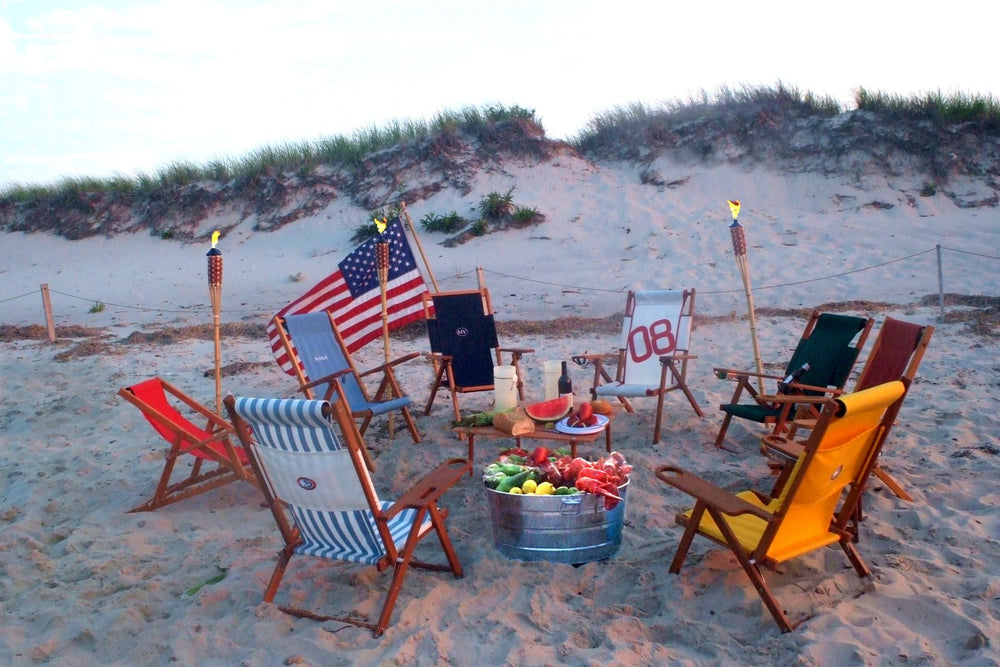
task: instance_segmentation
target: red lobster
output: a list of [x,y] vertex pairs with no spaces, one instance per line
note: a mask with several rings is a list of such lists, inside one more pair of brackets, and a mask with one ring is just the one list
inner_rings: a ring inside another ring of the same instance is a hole
[[623,456],[616,451],[594,463],[581,458],[562,457],[554,463],[561,475],[564,484],[571,485],[582,491],[603,496],[605,500],[605,508],[611,511],[622,499],[618,494],[618,487],[626,483],[632,467],[626,464]]

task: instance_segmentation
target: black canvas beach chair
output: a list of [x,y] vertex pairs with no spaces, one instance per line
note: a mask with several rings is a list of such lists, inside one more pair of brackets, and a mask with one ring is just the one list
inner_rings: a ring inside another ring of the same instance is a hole
[[[439,389],[450,391],[456,421],[462,419],[457,394],[471,392],[490,391],[494,390],[494,365],[514,365],[519,402],[524,400],[523,383],[519,364],[523,355],[533,353],[534,349],[501,347],[498,340],[493,308],[488,289],[481,285],[479,289],[424,294],[424,308],[431,352],[427,355],[433,364],[434,376],[424,414],[429,414]],[[504,363],[504,353],[511,355],[509,364]]]

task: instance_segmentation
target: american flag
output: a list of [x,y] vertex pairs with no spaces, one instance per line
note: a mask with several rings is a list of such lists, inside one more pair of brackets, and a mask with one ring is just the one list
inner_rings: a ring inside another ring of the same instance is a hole
[[[283,316],[321,311],[330,311],[350,353],[381,336],[381,291],[378,278],[376,254],[376,238],[363,243],[338,264],[338,270],[321,281],[300,297],[277,312],[275,316]],[[413,256],[401,222],[397,218],[389,224],[378,239],[389,243],[389,266],[386,290],[386,304],[389,328],[393,329],[422,318],[423,314],[422,295],[427,289]],[[271,347],[280,367],[288,374],[294,373],[292,364],[282,344],[272,320],[267,329]]]

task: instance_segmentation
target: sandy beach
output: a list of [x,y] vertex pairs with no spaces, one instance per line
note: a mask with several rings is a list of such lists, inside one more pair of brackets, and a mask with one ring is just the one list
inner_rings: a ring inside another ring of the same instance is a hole
[[[699,419],[677,392],[667,397],[662,442],[651,446],[652,401],[614,420],[615,446],[634,467],[621,549],[613,559],[581,566],[509,560],[494,549],[485,494],[477,473],[448,492],[449,530],[465,570],[464,579],[418,570],[409,572],[388,630],[381,638],[354,626],[297,619],[260,600],[281,542],[259,492],[249,484],[233,484],[153,512],[126,513],[151,495],[167,449],[138,412],[115,395],[119,388],[153,376],[164,377],[207,405],[215,405],[212,337],[164,333],[212,323],[203,258],[209,246],[133,234],[71,241],[44,234],[0,233],[0,321],[10,336],[2,340],[0,422],[0,551],[0,661],[6,664],[117,665],[332,665],[995,664],[1000,661],[999,506],[1000,403],[996,307],[996,209],[958,207],[947,196],[919,196],[920,180],[866,179],[653,162],[666,186],[643,184],[634,165],[590,163],[569,154],[542,163],[481,172],[468,193],[448,188],[409,207],[413,218],[456,210],[466,216],[486,193],[513,190],[516,203],[540,209],[546,221],[445,248],[443,234],[419,234],[435,282],[441,290],[475,287],[475,267],[483,267],[505,345],[535,348],[525,363],[528,398],[542,398],[542,361],[613,350],[618,334],[605,323],[623,310],[627,289],[698,289],[689,383],[706,416]],[[728,433],[732,452],[712,447],[732,385],[711,373],[714,366],[754,367],[744,291],[733,258],[726,200],[742,199],[762,356],[770,369],[782,369],[813,307],[875,318],[875,332],[886,316],[936,326],[935,335],[884,452],[884,465],[916,499],[905,503],[874,479],[867,494],[859,548],[875,575],[861,581],[837,548],[808,554],[769,574],[773,590],[799,628],[782,635],[730,552],[697,541],[680,575],[666,572],[681,533],[673,518],[690,500],[653,477],[657,464],[679,464],[729,489],[766,485],[771,473],[757,446],[760,430],[736,423]],[[224,226],[223,323],[247,332],[329,273],[351,249],[350,234],[368,212],[339,199],[313,215],[274,232],[260,232],[223,209],[204,219],[202,233]],[[466,451],[451,432],[450,401],[440,396],[430,416],[415,410],[424,440],[415,446],[401,427],[390,437],[384,419],[365,438],[376,458],[379,492],[389,499],[438,462]],[[303,558],[293,560],[278,596],[326,613],[375,610],[391,578],[369,569]],[[222,339],[223,391],[247,396],[296,397],[297,383],[275,364],[265,335],[240,333]],[[417,406],[426,402],[433,370],[422,358],[400,367],[399,380]],[[81,335],[25,337],[26,327],[45,324],[39,292],[42,283],[51,289],[56,329],[86,327]],[[392,336],[392,356],[430,349],[424,337]],[[479,440],[474,465],[478,474],[503,443]],[[385,353],[378,341],[356,355],[359,368],[377,365]],[[588,398],[588,373],[571,365],[577,399]],[[489,410],[491,394],[462,396],[465,410]],[[513,323],[552,321],[525,334]],[[568,316],[592,324],[567,331]],[[588,457],[602,454],[600,443],[580,449]],[[942,284],[947,297],[943,321],[938,293]]]

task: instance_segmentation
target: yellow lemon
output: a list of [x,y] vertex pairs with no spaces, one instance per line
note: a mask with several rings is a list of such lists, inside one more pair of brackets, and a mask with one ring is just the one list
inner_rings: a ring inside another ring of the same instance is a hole
[[522,495],[523,491],[521,487],[514,487],[510,489],[509,493],[517,495]]
[[549,482],[545,481],[537,485],[535,493],[541,495],[551,495],[554,493],[555,489],[554,485]]
[[537,483],[531,479],[527,479],[522,485],[521,490],[526,494],[532,494],[536,493]]

